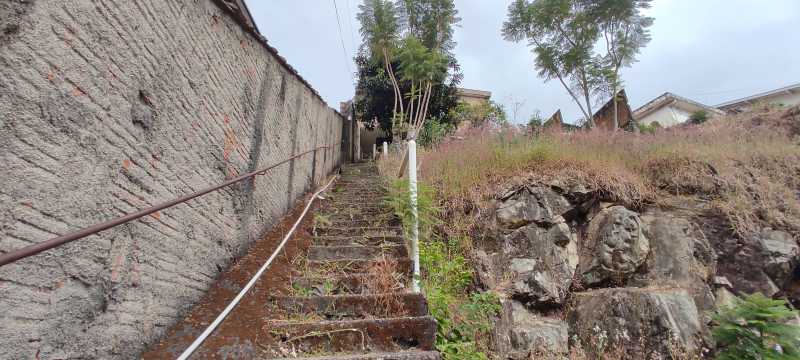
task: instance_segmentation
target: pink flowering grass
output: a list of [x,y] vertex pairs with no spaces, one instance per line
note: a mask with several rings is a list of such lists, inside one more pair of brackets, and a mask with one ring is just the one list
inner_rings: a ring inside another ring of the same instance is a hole
[[713,119],[702,125],[691,125],[662,129],[653,134],[643,134],[597,130],[568,132],[545,131],[536,136],[511,131],[476,129],[421,153],[421,179],[433,184],[445,201],[457,207],[469,206],[488,200],[503,189],[532,180],[571,186],[578,184],[602,191],[607,197],[635,207],[671,195],[690,195],[710,199],[730,221],[734,231],[744,235],[764,224],[797,232],[800,228],[800,148],[797,135],[798,111],[762,110],[747,114]]

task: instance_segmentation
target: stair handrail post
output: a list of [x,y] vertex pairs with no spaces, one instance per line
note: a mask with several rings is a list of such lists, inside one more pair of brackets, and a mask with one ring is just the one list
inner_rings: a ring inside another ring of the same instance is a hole
[[418,212],[417,171],[416,148],[416,142],[412,136],[408,142],[408,169],[409,189],[410,203],[412,215],[412,224],[410,233],[411,237],[411,252],[413,269],[412,288],[415,293],[420,292],[420,286],[419,282],[420,278],[419,253],[419,225]]

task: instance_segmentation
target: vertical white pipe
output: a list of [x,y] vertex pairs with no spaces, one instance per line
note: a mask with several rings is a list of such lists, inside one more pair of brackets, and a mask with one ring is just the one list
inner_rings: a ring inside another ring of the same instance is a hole
[[408,141],[408,171],[409,185],[410,203],[412,212],[411,245],[413,271],[412,288],[414,292],[419,292],[420,288],[419,281],[420,277],[419,256],[419,228],[417,201],[418,200],[417,185],[416,141],[412,139]]
[[372,160],[375,160],[377,155],[377,143],[373,143],[372,152]]
[[385,140],[382,145],[383,158],[384,157],[385,159],[388,155],[388,144]]

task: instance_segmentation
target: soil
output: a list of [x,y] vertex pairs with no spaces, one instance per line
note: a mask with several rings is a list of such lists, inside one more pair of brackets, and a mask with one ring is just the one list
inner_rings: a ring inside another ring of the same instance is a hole
[[[314,211],[325,206],[324,202],[317,201],[313,205],[281,253],[238,305],[194,354],[192,358],[199,359],[252,358],[268,345],[262,329],[263,319],[269,318],[269,310],[265,305],[269,296],[286,295],[289,287],[292,268],[291,263],[297,256],[304,255],[311,243]],[[161,340],[142,355],[142,359],[176,359],[231,301],[259,269],[274,250],[302,212],[310,196],[310,194],[296,203],[290,212],[260,240],[254,243],[245,255],[233,263],[217,280],[202,299],[186,314],[185,318],[170,328]]]

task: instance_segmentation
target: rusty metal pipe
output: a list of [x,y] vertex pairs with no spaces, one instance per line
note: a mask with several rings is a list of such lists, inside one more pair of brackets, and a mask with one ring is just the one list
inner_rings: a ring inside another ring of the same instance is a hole
[[68,234],[63,235],[38,243],[31,245],[0,255],[0,267],[21,259],[35,255],[42,252],[122,224],[126,223],[198,197],[220,189],[249,178],[259,175],[264,175],[268,171],[302,156],[320,149],[329,148],[337,145],[329,145],[315,148],[293,156],[292,157],[268,167],[244,174],[215,186],[156,205],[152,207],[134,212],[115,219],[100,223],[91,226]]

